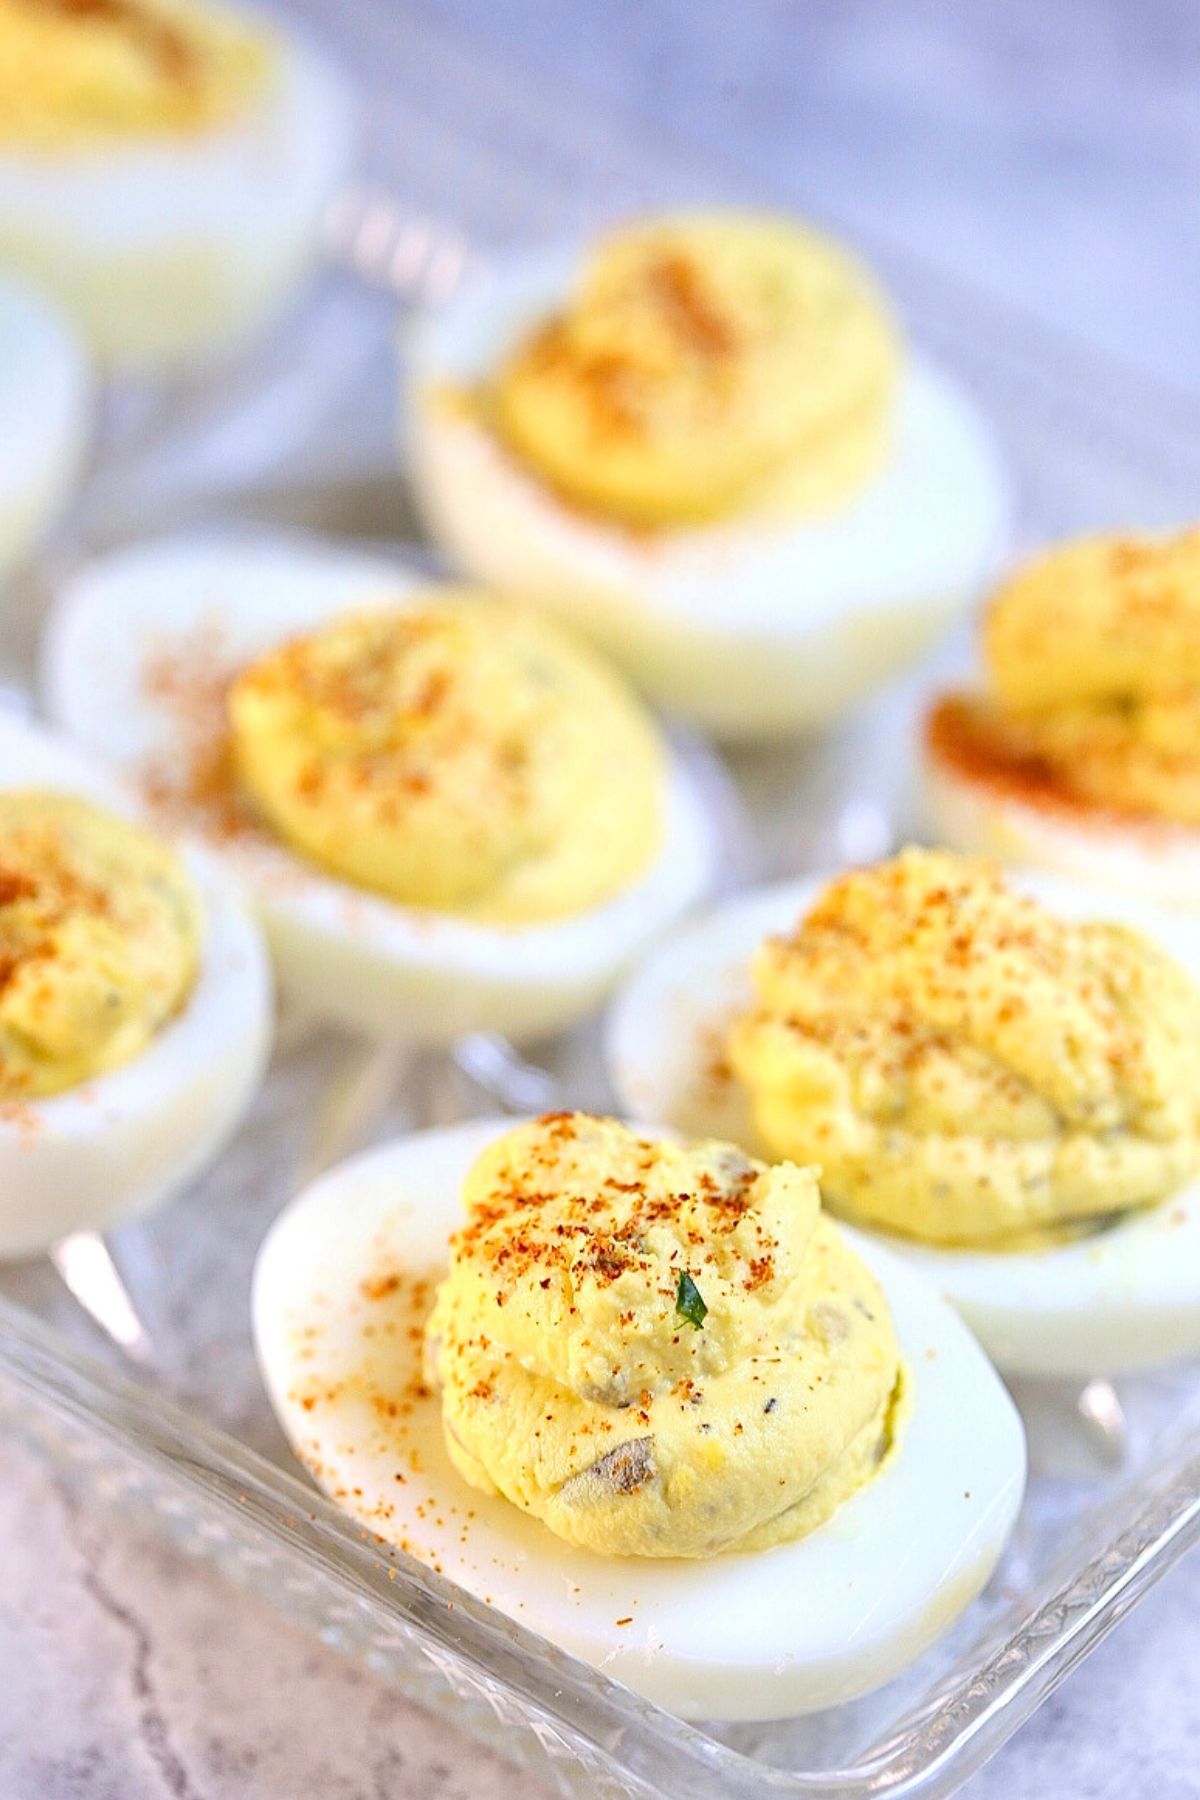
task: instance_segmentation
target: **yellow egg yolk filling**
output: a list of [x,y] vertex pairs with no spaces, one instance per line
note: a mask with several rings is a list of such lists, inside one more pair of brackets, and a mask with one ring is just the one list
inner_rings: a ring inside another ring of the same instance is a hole
[[884,1293],[820,1210],[815,1173],[789,1165],[769,1169],[726,1143],[682,1146],[641,1137],[614,1120],[560,1113],[517,1128],[483,1153],[466,1179],[465,1216],[426,1333],[427,1367],[440,1392],[448,1454],[468,1483],[511,1500],[569,1542],[605,1554],[693,1558],[787,1542],[816,1528],[875,1473],[895,1439],[904,1382]]
[[335,875],[403,903],[511,926],[567,917],[609,900],[645,870],[662,844],[666,759],[653,722],[614,672],[552,627],[508,605],[462,595],[403,610],[357,615],[272,652],[236,679],[228,699],[236,774],[262,817],[287,843]]
[[258,97],[268,79],[272,49],[265,33],[215,9],[180,4],[175,0],[0,0],[0,145],[41,151],[191,134],[222,125],[240,114]]
[[1200,826],[1200,529],[1161,538],[1096,537],[1068,544],[1037,560],[997,593],[985,618],[984,647],[989,693],[970,711],[969,728],[1015,768],[1041,774],[1065,795],[1086,806],[1134,817]]
[[140,828],[71,796],[27,790],[0,791],[0,1100],[19,1101],[54,1095],[135,1059],[187,1001],[198,971],[202,930],[201,902],[192,880],[172,849]]
[[900,357],[898,333],[872,276],[845,251],[812,231],[781,218],[716,212],[656,220],[628,227],[599,246],[565,307],[510,350],[483,392],[483,406],[497,433],[540,478],[572,503],[636,527],[672,526],[758,512],[794,513],[835,507],[875,474],[888,449]]
[[1200,989],[1165,953],[1131,929],[1100,922],[1069,923],[1011,889],[990,865],[948,853],[908,850],[895,860],[835,881],[792,935],[768,940],[754,960],[755,1005],[734,1026],[729,1046],[730,1065],[748,1090],[759,1132],[775,1153],[821,1163],[823,1192],[832,1208],[852,1218],[931,1243],[1012,1248],[1163,1200],[1200,1168]]

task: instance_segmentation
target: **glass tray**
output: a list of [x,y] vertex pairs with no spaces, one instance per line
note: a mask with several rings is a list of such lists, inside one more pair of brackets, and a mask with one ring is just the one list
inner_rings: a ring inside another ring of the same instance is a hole
[[[385,1551],[316,1495],[290,1458],[258,1384],[248,1332],[248,1283],[255,1247],[313,1151],[313,1122],[364,1065],[361,1045],[286,1020],[271,1075],[247,1128],[208,1176],[161,1214],[115,1232],[110,1245],[154,1346],[154,1366],[133,1376],[43,1263],[0,1269],[0,1418],[99,1504],[144,1521],[385,1674],[409,1695],[568,1793],[684,1797],[948,1795],[999,1745],[1200,1534],[1200,1369],[1186,1366],[1120,1385],[1130,1436],[1122,1466],[1106,1467],[1067,1390],[1022,1388],[1033,1466],[1027,1508],[995,1580],[940,1646],[877,1695],[827,1714],[770,1726],[688,1727],[567,1657],[402,1554]],[[2,601],[0,682],[31,692],[38,621],[48,587],[77,556],[124,536],[215,517],[250,516],[420,547],[392,466],[395,292],[428,280],[438,258],[403,278],[353,235],[334,244],[338,262],[361,261],[358,277],[334,268],[272,340],[217,380],[163,398],[133,391],[110,395],[98,464],[76,515],[37,571]],[[485,257],[504,243],[566,233],[629,206],[730,193],[729,182],[592,120],[569,96],[531,95],[455,41],[353,0],[339,15],[366,93],[368,188],[353,200],[365,218],[381,195],[392,247],[433,220],[435,248]],[[1111,522],[1166,523],[1191,515],[1200,486],[1200,418],[1188,401],[1147,393],[1132,377],[916,264],[888,245],[867,244],[897,292],[915,339],[957,371],[990,412],[1016,472],[1024,540]],[[739,879],[798,871],[884,850],[906,830],[906,745],[922,692],[966,651],[966,635],[818,744],[735,757],[731,771],[750,829],[722,810]],[[460,1063],[413,1057],[371,1136],[495,1109],[495,1098]],[[542,1051],[563,1096],[586,1106],[606,1103],[594,1028]]]

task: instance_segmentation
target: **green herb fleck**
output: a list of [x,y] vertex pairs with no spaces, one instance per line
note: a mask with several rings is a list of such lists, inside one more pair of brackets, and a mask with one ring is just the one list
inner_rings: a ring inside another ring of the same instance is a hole
[[685,1271],[681,1271],[676,1294],[675,1309],[677,1315],[697,1329],[702,1328],[709,1309],[692,1277]]

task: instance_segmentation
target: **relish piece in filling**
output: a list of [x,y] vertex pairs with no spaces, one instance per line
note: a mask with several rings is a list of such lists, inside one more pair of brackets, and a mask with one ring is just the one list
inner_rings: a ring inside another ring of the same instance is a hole
[[1200,529],[1165,538],[1096,537],[1062,546],[1031,564],[996,594],[986,616],[983,636],[988,691],[979,699],[951,696],[933,713],[928,731],[932,751],[1009,788],[1023,788],[1031,798],[1100,810],[1127,818],[1200,825]]
[[889,862],[835,881],[791,935],[768,940],[754,959],[755,1005],[732,1029],[729,1061],[750,1095],[758,1130],[776,1153],[820,1162],[824,1194],[835,1211],[915,1238],[947,1244],[1011,1247],[1162,1200],[1200,1168],[1200,989],[1163,951],[1127,927],[1095,921],[1071,923],[1011,889],[991,865],[949,853],[909,850]]
[[0,145],[20,150],[53,151],[165,136],[183,136],[227,124],[256,100],[268,78],[271,48],[265,34],[216,8],[178,4],[176,0],[0,0]]
[[65,794],[15,790],[0,793],[0,1100],[19,1101],[57,1094],[136,1058],[186,1002],[197,977],[202,929],[201,901],[192,880],[171,848],[134,824]]
[[511,349],[481,396],[486,413],[498,434],[547,484],[575,503],[634,526],[671,525],[757,511],[796,512],[839,504],[874,473],[886,454],[899,364],[898,334],[872,276],[847,253],[814,232],[782,218],[715,212],[654,220],[624,228],[599,246],[566,306]]
[[485,1151],[466,1180],[464,1225],[453,1240],[450,1267],[426,1330],[427,1363],[441,1395],[447,1449],[458,1470],[476,1487],[504,1495],[572,1543],[607,1554],[696,1557],[787,1541],[813,1530],[874,1473],[892,1444],[902,1381],[897,1349],[882,1290],[820,1211],[815,1173],[787,1165],[769,1169],[728,1144],[676,1145],[639,1136],[614,1120],[560,1113],[517,1128]]
[[439,591],[439,599],[407,609],[354,615],[270,653],[235,680],[228,701],[236,773],[260,815],[288,844],[341,878],[401,902],[510,925],[569,916],[608,899],[647,868],[661,842],[665,779],[664,753],[650,718],[616,675],[554,628],[508,605]]

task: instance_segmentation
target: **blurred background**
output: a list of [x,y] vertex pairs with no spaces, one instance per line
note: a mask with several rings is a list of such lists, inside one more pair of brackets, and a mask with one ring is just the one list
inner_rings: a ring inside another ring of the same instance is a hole
[[[864,0],[653,0],[408,0],[400,7],[383,0],[304,0],[305,9],[359,58],[390,35],[397,58],[391,78],[407,90],[426,79],[429,103],[464,45],[483,48],[492,76],[529,84],[517,114],[571,121],[578,95],[619,135],[667,138],[685,154],[728,171],[750,192],[790,201],[904,251],[1181,390],[1200,392],[1200,8],[1191,0],[921,0],[883,5]],[[489,96],[467,84],[440,97],[464,122],[483,122]]]

